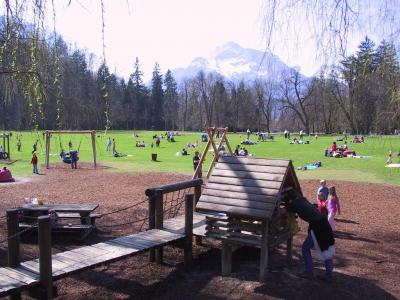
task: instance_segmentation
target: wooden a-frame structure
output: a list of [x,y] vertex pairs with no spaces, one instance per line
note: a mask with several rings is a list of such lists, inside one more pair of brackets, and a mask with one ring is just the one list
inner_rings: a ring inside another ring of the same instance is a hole
[[46,133],[46,153],[45,160],[46,168],[49,169],[50,159],[49,161],[50,151],[50,143],[52,135],[53,134],[90,134],[91,138],[92,146],[93,160],[94,168],[98,167],[97,166],[96,155],[96,131],[88,131],[90,130],[82,131],[57,131],[47,130]]
[[[214,152],[214,156],[212,161],[208,169],[206,177],[208,179],[215,164],[219,158],[219,153],[224,143],[225,143],[228,149],[230,155],[234,155],[233,154],[231,147],[227,138],[228,127],[223,127],[219,128],[215,127],[209,127],[205,129],[209,138],[198,165],[193,175],[192,179],[195,179],[202,168],[202,165],[205,160],[207,154],[211,145]],[[216,145],[215,136],[218,132],[222,133],[221,139],[218,145]]]

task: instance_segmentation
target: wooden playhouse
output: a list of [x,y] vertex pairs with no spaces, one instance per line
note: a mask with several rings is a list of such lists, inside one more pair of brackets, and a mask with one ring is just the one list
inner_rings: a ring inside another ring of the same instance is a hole
[[268,251],[282,243],[287,242],[287,256],[291,261],[292,251],[292,238],[299,230],[295,214],[288,213],[281,207],[280,196],[282,191],[289,188],[294,188],[302,195],[301,189],[292,164],[291,160],[282,160],[255,158],[228,157],[220,157],[201,195],[196,207],[197,211],[207,213],[206,237],[222,241],[222,272],[224,276],[231,272],[231,264],[232,248],[236,246],[253,246],[261,249],[260,264],[260,280],[264,279],[267,271],[268,263]]

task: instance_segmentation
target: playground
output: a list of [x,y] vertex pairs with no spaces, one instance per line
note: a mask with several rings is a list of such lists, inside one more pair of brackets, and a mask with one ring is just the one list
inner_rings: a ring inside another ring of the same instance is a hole
[[[140,299],[268,299],[282,298],[287,299],[320,299],[322,294],[327,299],[397,299],[400,295],[400,290],[396,280],[400,257],[398,239],[399,226],[397,205],[392,202],[400,197],[399,188],[390,185],[328,181],[328,185],[335,184],[340,194],[342,206],[342,215],[338,216],[338,235],[336,239],[337,254],[335,258],[335,282],[329,284],[318,281],[310,281],[300,277],[303,267],[301,259],[301,244],[307,228],[306,223],[300,222],[301,232],[294,237],[293,266],[287,266],[283,249],[279,248],[270,255],[270,270],[266,283],[258,283],[258,251],[246,247],[234,254],[233,274],[223,278],[220,273],[220,251],[207,241],[203,246],[194,245],[193,268],[188,272],[183,269],[183,252],[169,246],[164,249],[164,265],[148,262],[148,253],[126,259],[73,276],[56,282],[61,299],[127,299],[131,298]],[[68,165],[58,163],[55,167],[45,171],[43,176],[37,176],[29,182],[2,186],[1,212],[7,208],[19,206],[25,197],[41,191],[44,202],[61,203],[99,203],[99,212],[106,212],[122,208],[145,199],[145,188],[187,180],[191,176],[172,173],[136,173],[106,172],[102,169],[93,170],[88,162],[72,176]],[[98,221],[98,233],[90,236],[82,243],[75,236],[54,237],[55,252],[91,244],[134,232],[134,225],[107,227],[114,224],[127,223],[136,217],[140,217],[147,208],[147,202],[140,207],[104,217]],[[37,256],[36,239],[27,237],[21,248],[23,260]],[[301,180],[300,184],[306,197],[313,199],[319,183],[315,180]],[[2,246],[1,264],[6,265],[6,251]],[[3,227],[0,237],[3,241],[6,234]]]
[[[291,158],[296,168],[318,160],[322,162],[322,168],[308,171],[296,170],[304,195],[313,202],[319,184],[317,179],[326,178],[329,185],[336,185],[341,202],[342,214],[337,217],[336,255],[334,261],[335,282],[328,283],[302,278],[303,264],[301,257],[301,245],[307,230],[307,224],[300,220],[301,231],[293,237],[293,265],[286,265],[285,247],[278,247],[269,256],[269,270],[266,283],[259,283],[258,276],[259,251],[245,247],[233,253],[232,273],[228,276],[221,276],[221,258],[219,241],[206,241],[201,245],[193,245],[193,267],[188,271],[183,267],[183,251],[170,246],[164,248],[164,263],[160,265],[148,262],[148,252],[56,281],[60,299],[189,299],[321,299],[395,299],[400,297],[400,290],[396,281],[400,258],[398,234],[400,227],[398,220],[399,209],[395,202],[400,196],[398,169],[385,168],[386,152],[389,146],[396,152],[400,144],[396,137],[371,137],[362,144],[350,145],[359,153],[371,156],[371,159],[326,158],[323,153],[336,137],[320,137],[307,145],[296,146],[278,135],[273,141],[260,142],[255,145],[247,146],[250,153],[256,157]],[[116,140],[116,147],[119,152],[127,154],[127,157],[114,157],[106,149],[107,136],[96,135],[97,169],[93,165],[92,143],[90,137],[63,136],[61,141],[53,135],[50,147],[50,169],[45,168],[45,143],[38,143],[39,175],[31,175],[30,157],[37,135],[30,133],[22,133],[22,152],[12,151],[11,156],[16,162],[6,166],[12,169],[16,182],[1,185],[0,210],[21,206],[25,197],[41,196],[44,203],[71,204],[99,204],[98,213],[122,210],[115,214],[106,215],[97,221],[97,232],[83,241],[73,235],[53,236],[53,249],[55,253],[104,241],[136,232],[140,229],[141,223],[131,224],[133,220],[143,218],[148,208],[145,193],[145,189],[191,179],[193,173],[192,158],[195,148],[188,148],[189,156],[175,156],[176,152],[201,139],[200,133],[187,133],[175,136],[175,144],[161,138],[160,148],[151,147],[153,132],[138,133],[140,137],[136,138],[133,133],[113,132],[109,135]],[[74,147],[79,148],[80,156],[77,170],[72,170],[70,165],[62,162],[58,153],[62,143],[67,148],[70,140]],[[39,256],[35,235],[26,235],[21,246],[21,260],[28,260]],[[233,148],[246,136],[232,133],[228,139]],[[1,266],[7,265],[6,244],[1,244]],[[5,220],[1,219],[0,241],[6,239]],[[135,148],[136,140],[144,141],[146,146]],[[157,153],[157,161],[150,160],[153,153]],[[318,272],[322,273],[322,266],[317,264]],[[206,158],[206,163],[213,159],[211,155]],[[200,152],[206,144],[200,143]],[[137,203],[134,208],[123,210]],[[12,138],[11,149],[15,142]]]

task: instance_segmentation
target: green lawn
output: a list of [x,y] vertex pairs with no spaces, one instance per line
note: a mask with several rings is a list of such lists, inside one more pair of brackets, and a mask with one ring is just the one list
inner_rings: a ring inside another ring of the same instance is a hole
[[[396,136],[367,137],[364,144],[348,143],[349,147],[356,151],[358,155],[372,156],[371,158],[361,159],[339,158],[328,158],[323,155],[325,147],[329,147],[338,136],[323,136],[316,140],[312,137],[310,145],[292,145],[281,136],[276,136],[274,141],[267,141],[246,147],[250,153],[256,157],[261,157],[291,159],[296,168],[317,161],[321,161],[323,167],[316,170],[296,172],[300,178],[319,178],[374,182],[384,182],[394,184],[400,184],[400,169],[385,168],[387,151],[391,149],[394,154],[394,162],[397,162],[397,153],[400,149],[400,138]],[[201,152],[204,148],[206,143],[201,143],[201,134],[187,132],[175,137],[176,143],[170,143],[163,139],[159,148],[151,148],[152,135],[162,132],[136,131],[140,138],[135,138],[132,131],[113,131],[105,136],[103,132],[97,132],[97,159],[99,163],[109,166],[111,171],[128,172],[169,172],[192,173],[192,159],[193,149],[188,149],[190,156],[176,156],[177,152],[181,151],[187,144],[199,141]],[[18,160],[13,164],[8,166],[12,171],[14,175],[26,176],[31,174],[30,162],[33,142],[39,138],[38,148],[39,164],[44,163],[45,151],[45,142],[41,133],[29,132],[14,132],[10,142],[12,159]],[[90,135],[60,135],[54,134],[51,143],[51,163],[60,162],[60,141],[63,148],[67,150],[70,139],[75,149],[80,143],[80,161],[92,162]],[[129,155],[125,157],[115,158],[105,149],[108,137],[115,138],[117,151]],[[228,138],[233,149],[246,135],[229,133]],[[16,136],[20,134],[22,135],[22,151],[17,153]],[[145,148],[135,148],[135,141],[143,141],[147,144]],[[151,153],[158,153],[158,162],[151,161]],[[257,137],[252,135],[251,140],[257,141]],[[211,161],[211,154],[208,158],[206,163]]]

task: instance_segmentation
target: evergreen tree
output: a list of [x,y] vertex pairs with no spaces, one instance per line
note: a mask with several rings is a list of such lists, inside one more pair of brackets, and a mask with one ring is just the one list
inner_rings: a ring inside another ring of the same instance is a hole
[[165,129],[169,129],[176,130],[177,128],[177,124],[178,102],[178,98],[177,85],[171,71],[168,69],[165,75],[164,84],[165,88],[164,101],[165,123]]
[[164,104],[164,100],[163,81],[159,65],[156,62],[153,72],[151,88],[151,110],[150,108],[152,129],[157,130],[163,129],[165,124],[164,123],[164,110],[163,112]]
[[142,79],[143,73],[140,69],[140,65],[138,57],[136,58],[134,68],[134,72],[130,76],[128,83],[128,88],[131,98],[133,107],[132,108],[132,118],[131,123],[134,129],[148,129],[151,122],[149,119],[149,105],[148,96],[149,92],[144,84]]

